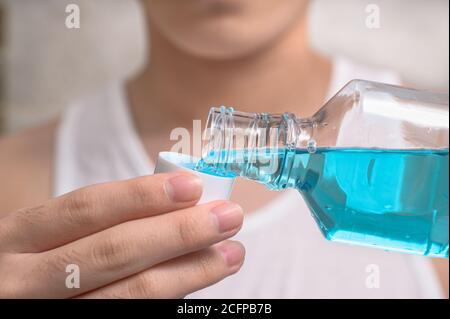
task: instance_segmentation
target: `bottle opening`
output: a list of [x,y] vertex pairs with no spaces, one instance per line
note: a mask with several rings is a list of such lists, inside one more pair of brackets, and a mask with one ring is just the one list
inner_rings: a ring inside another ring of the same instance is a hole
[[299,147],[301,143],[303,148],[313,150],[315,144],[308,144],[305,139],[310,140],[310,131],[304,128],[311,127],[306,120],[299,121],[292,113],[277,114],[240,112],[228,107],[223,106],[219,108],[212,108],[209,113],[206,128],[204,132],[202,150],[202,158],[197,165],[197,170],[208,171],[218,174],[234,174],[251,178],[256,172],[264,171],[265,174],[272,174],[280,169],[280,154]]

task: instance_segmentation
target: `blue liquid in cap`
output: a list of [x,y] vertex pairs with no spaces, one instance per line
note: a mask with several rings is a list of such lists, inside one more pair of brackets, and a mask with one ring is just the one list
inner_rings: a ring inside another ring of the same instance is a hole
[[[334,241],[357,244],[423,255],[449,258],[449,211],[448,207],[449,167],[448,149],[430,150],[398,150],[343,148],[318,148],[313,154],[304,149],[261,149],[251,154],[247,150],[217,153],[212,153],[198,163],[197,169],[206,173],[224,176],[244,176],[262,183],[271,189],[296,188],[302,195],[326,238]],[[210,165],[212,159],[217,165]]]

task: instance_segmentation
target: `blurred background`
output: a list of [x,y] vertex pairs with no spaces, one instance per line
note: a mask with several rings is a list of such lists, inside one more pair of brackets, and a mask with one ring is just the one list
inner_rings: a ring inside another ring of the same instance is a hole
[[[0,0],[0,134],[12,133],[55,117],[73,100],[115,79],[127,77],[135,72],[143,65],[148,47],[145,41],[145,23],[138,0]],[[369,65],[393,69],[397,71],[408,86],[448,92],[449,76],[449,0],[339,0],[312,0],[309,12],[309,25],[310,41],[317,50],[329,56],[344,56]],[[81,29],[68,29],[65,25],[66,14],[65,9],[68,4],[78,4],[81,10]],[[379,9],[379,28],[368,28],[365,19],[373,8]]]

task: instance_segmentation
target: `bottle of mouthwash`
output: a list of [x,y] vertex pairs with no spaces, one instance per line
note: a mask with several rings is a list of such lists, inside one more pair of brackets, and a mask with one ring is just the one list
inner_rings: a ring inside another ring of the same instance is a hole
[[352,80],[329,101],[311,118],[300,118],[290,113],[276,114],[239,112],[225,107],[211,109],[205,133],[202,158],[197,165],[198,170],[211,174],[227,176],[239,176],[260,182],[275,190],[294,188],[302,195],[324,236],[330,240],[429,256],[449,258],[449,94],[438,94],[360,80]]

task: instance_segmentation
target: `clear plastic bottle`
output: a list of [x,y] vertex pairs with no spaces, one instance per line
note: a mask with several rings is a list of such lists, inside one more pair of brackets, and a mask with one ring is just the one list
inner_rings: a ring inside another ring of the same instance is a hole
[[299,118],[292,114],[243,113],[224,107],[211,109],[209,116],[201,161],[197,165],[198,170],[216,175],[239,176],[260,182],[272,189],[296,188],[304,198],[322,232],[327,239],[331,240],[423,255],[449,258],[449,208],[448,204],[449,166],[448,152],[449,144],[449,94],[438,94],[360,80],[352,80],[310,118]]

